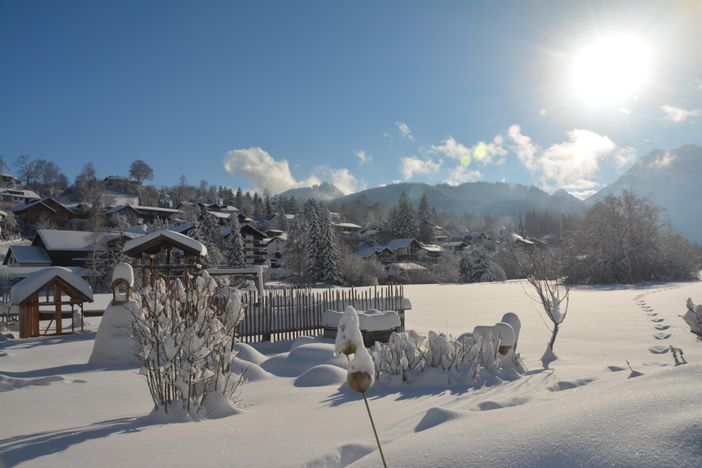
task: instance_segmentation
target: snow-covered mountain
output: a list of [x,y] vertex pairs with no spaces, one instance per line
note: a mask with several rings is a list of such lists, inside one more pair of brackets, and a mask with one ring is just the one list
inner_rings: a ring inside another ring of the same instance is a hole
[[586,202],[593,203],[599,201],[609,194],[619,194],[626,190],[648,197],[654,203],[665,210],[664,215],[681,234],[691,240],[702,245],[702,208],[700,204],[702,197],[702,147],[694,145],[687,145],[673,150],[655,150],[640,159],[616,181],[589,198]]
[[303,202],[307,201],[309,199],[313,199],[319,201],[329,202],[344,196],[344,193],[331,183],[324,182],[321,184],[308,187],[301,187],[288,190],[280,194],[280,196],[290,197],[294,196],[298,201]]
[[486,215],[516,219],[520,215],[532,210],[537,211],[549,211],[555,214],[566,213],[578,213],[583,211],[586,204],[564,191],[558,191],[551,195],[536,187],[517,184],[477,182],[451,186],[446,184],[432,185],[417,183],[401,183],[370,189],[346,196],[338,201],[342,203],[350,202],[360,197],[365,197],[372,203],[379,203],[387,207],[396,204],[402,192],[406,192],[410,199],[416,204],[425,193],[430,204],[440,212],[453,216],[461,216],[465,213],[481,216]]

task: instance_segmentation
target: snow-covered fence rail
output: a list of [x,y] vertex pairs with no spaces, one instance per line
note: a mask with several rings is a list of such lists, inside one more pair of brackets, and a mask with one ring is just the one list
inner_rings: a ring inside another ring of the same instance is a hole
[[401,330],[404,330],[404,312],[412,308],[405,296],[402,285],[391,285],[362,290],[352,289],[343,290],[337,289],[317,290],[301,288],[290,288],[274,290],[267,290],[261,293],[252,290],[243,294],[243,301],[245,305],[245,318],[240,324],[237,334],[243,342],[274,341],[292,339],[305,335],[322,335],[324,328],[322,318],[325,311],[330,310],[343,311],[348,304],[359,310],[375,309],[382,310],[393,310],[399,313],[401,324]]

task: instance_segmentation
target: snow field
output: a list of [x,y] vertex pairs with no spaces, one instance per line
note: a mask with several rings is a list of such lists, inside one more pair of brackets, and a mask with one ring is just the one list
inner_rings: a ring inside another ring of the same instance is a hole
[[[397,388],[378,383],[367,393],[389,466],[698,466],[702,455],[702,429],[699,403],[702,399],[702,346],[681,318],[687,297],[702,303],[702,282],[639,287],[591,287],[572,290],[571,309],[555,344],[557,359],[545,371],[539,362],[550,336],[537,307],[525,295],[529,285],[519,282],[461,285],[412,285],[404,288],[414,307],[407,315],[407,327],[426,335],[430,329],[458,336],[480,325],[494,325],[507,311],[517,312],[521,321],[518,350],[526,362],[527,374],[519,379],[475,389],[436,386],[429,372],[419,383]],[[144,381],[135,370],[105,370],[86,364],[93,348],[94,334],[4,342],[0,347],[0,458],[9,466],[148,466],[378,466],[380,461],[361,396],[345,387],[346,356],[334,356],[334,342],[303,337],[295,342],[237,346],[237,364],[248,368],[249,380],[240,393],[240,415],[196,422],[161,424],[147,417],[153,406]],[[669,344],[682,349],[689,365],[675,367]],[[653,346],[664,346],[669,350],[655,353]]]

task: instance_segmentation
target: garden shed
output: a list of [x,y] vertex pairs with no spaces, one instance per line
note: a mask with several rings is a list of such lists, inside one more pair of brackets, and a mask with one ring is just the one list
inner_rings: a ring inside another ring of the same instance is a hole
[[[82,278],[65,267],[49,267],[34,272],[13,286],[11,290],[11,303],[19,308],[20,338],[35,337],[40,335],[40,320],[51,320],[43,334],[47,334],[53,323],[55,335],[64,334],[63,325],[63,318],[71,318],[71,333],[75,331],[76,318],[79,317],[81,332],[83,328],[82,310],[84,302],[93,302],[93,296],[91,286]],[[80,313],[76,313],[77,306]]]
[[123,253],[136,261],[135,265],[141,273],[141,281],[153,281],[158,275],[167,279],[177,276],[183,276],[190,271],[200,269],[202,259],[207,256],[207,249],[205,245],[198,241],[182,234],[167,230],[160,230],[128,241],[124,244]]

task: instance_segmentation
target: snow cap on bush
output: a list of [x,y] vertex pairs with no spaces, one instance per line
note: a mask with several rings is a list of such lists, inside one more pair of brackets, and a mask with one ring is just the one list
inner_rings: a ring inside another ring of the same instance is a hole
[[335,348],[337,354],[344,354],[348,356],[355,353],[357,348],[364,348],[363,339],[360,330],[360,324],[358,315],[355,309],[351,306],[347,306],[344,313],[339,321],[336,338]]

